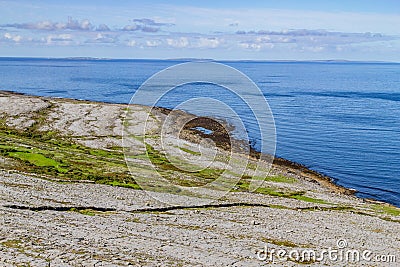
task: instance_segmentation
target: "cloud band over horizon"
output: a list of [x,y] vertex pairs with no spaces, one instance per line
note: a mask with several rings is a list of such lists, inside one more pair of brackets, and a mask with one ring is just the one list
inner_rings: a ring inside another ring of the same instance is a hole
[[[400,16],[392,15],[386,17],[387,21],[379,21],[383,25],[359,26],[350,25],[346,28],[341,22],[326,22],[316,23],[305,20],[307,15],[302,14],[304,21],[294,22],[288,19],[283,11],[269,10],[253,12],[255,18],[246,19],[249,15],[239,14],[229,8],[220,10],[220,19],[216,18],[211,13],[219,10],[190,7],[168,6],[163,8],[165,15],[154,11],[152,16],[144,17],[135,16],[129,17],[125,14],[112,19],[105,15],[98,18],[91,15],[77,19],[61,13],[65,20],[4,21],[0,19],[0,48],[1,56],[7,56],[7,52],[13,51],[20,53],[28,48],[32,56],[46,56],[44,50],[48,49],[50,56],[76,56],[158,58],[185,57],[203,57],[219,59],[336,59],[400,61],[400,34],[395,28],[391,29],[384,25],[400,18]],[[370,14],[371,24],[383,15]],[[359,20],[368,21],[366,14],[360,14]],[[336,19],[343,17],[343,13],[332,14]],[[333,26],[337,24],[335,28],[325,28],[321,26]],[[27,52],[23,52],[22,56],[28,56]],[[294,28],[289,26],[308,26]],[[281,22],[279,17],[285,17]],[[355,31],[364,29],[369,31]],[[377,33],[376,29],[382,29]],[[295,12],[291,10],[286,13]]]

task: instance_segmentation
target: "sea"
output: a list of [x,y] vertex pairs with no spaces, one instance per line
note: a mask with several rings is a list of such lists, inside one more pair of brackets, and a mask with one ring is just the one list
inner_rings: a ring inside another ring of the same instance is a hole
[[[304,165],[311,169],[332,177],[337,184],[357,190],[357,196],[384,201],[400,206],[400,64],[394,63],[369,62],[325,61],[299,62],[295,61],[223,61],[220,62],[236,69],[249,77],[260,89],[272,112],[276,128],[276,155]],[[151,76],[164,69],[191,60],[135,60],[78,58],[64,59],[24,58],[0,58],[0,90],[13,91],[32,95],[80,99],[116,103],[129,103],[136,90]],[[173,91],[156,105],[172,109],[184,100],[199,97],[211,97],[237,107],[237,112],[243,120],[253,145],[257,148],[261,137],[250,109],[236,96],[214,85],[197,83]]]

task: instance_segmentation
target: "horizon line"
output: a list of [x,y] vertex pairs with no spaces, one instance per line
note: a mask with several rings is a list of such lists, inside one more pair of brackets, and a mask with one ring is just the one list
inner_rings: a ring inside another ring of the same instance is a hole
[[168,61],[204,61],[227,62],[257,62],[286,63],[294,62],[302,63],[300,62],[331,63],[364,63],[387,64],[400,64],[400,61],[392,61],[370,60],[359,60],[337,59],[223,59],[201,58],[193,58],[189,57],[177,58],[125,58],[91,57],[84,57],[80,56],[68,57],[49,57],[37,56],[39,57],[31,56],[0,56],[0,59],[36,59],[59,60],[82,60],[91,61],[124,60],[128,61],[131,60],[155,61],[153,60]]

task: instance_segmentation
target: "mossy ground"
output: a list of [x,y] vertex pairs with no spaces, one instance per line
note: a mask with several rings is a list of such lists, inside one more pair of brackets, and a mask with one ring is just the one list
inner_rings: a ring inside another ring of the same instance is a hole
[[12,167],[18,171],[29,172],[47,176],[59,179],[72,180],[91,180],[96,182],[115,185],[116,183],[123,184],[136,184],[130,175],[121,150],[106,150],[94,149],[76,144],[67,138],[59,136],[53,132],[25,132],[7,129],[2,129],[0,132],[0,155],[4,157],[14,159],[15,163]]
[[[134,189],[141,189],[130,172],[126,164],[122,147],[112,147],[106,150],[89,148],[73,142],[71,138],[65,137],[53,131],[42,132],[33,127],[26,131],[20,131],[8,128],[2,124],[0,130],[0,156],[13,159],[16,163],[12,167],[19,171],[34,173],[65,181],[90,180],[98,183]],[[224,171],[223,169],[207,168],[197,171],[185,171],[179,168],[162,153],[146,143],[146,154],[140,154],[132,157],[139,159],[148,158],[159,173],[174,184],[179,186],[196,187],[205,185],[218,179]],[[273,196],[291,198],[313,203],[326,204],[325,201],[305,196],[305,192],[284,191],[270,186],[263,186],[254,191],[258,193]],[[243,175],[237,185],[237,191],[249,191],[250,179],[262,180],[278,183],[295,183],[296,179],[281,175],[262,177],[254,177]],[[159,188],[155,184],[152,188],[156,191],[167,191],[175,194],[176,188]],[[137,167],[144,172],[149,170],[147,165]],[[189,150],[180,148],[186,152],[192,154]],[[221,189],[226,189],[222,184]],[[192,166],[194,170],[198,166]]]

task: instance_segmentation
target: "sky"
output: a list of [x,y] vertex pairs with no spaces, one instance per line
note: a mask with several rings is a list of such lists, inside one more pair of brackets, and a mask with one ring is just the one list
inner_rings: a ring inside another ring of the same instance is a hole
[[51,1],[0,0],[0,57],[82,57],[159,59],[182,58],[203,58],[221,60],[334,60],[381,61],[400,62],[400,0],[356,0],[318,1],[314,0],[246,1],[185,1],[181,0],[159,1],[125,1],[121,0],[107,1],[103,0],[91,1]]

